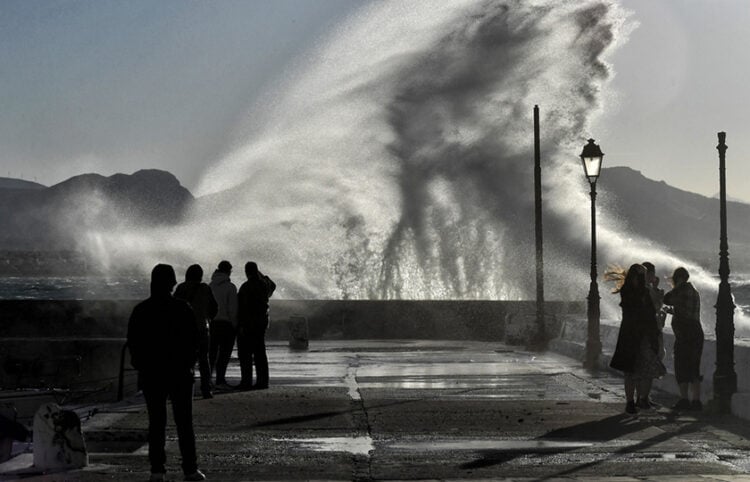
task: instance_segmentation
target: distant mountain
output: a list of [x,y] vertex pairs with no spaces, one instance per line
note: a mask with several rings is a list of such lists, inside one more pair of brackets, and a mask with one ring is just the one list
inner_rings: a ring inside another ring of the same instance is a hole
[[[676,254],[680,254],[708,267],[716,268],[718,261],[720,221],[719,200],[671,187],[663,181],[656,181],[646,178],[638,171],[625,167],[604,168],[597,184],[599,193],[597,200],[608,213],[618,218],[628,230],[665,246]],[[746,271],[750,268],[750,204],[727,201],[727,221],[730,258],[735,265]]]
[[192,195],[171,173],[158,170],[141,170],[131,175],[117,174],[107,177],[96,174],[86,174],[74,177],[50,187],[18,189],[0,189],[0,249],[49,250],[60,250],[75,249],[82,232],[99,229],[104,230],[118,227],[133,228],[144,226],[171,225],[181,222],[186,211],[195,199]]
[[0,189],[44,189],[46,186],[38,183],[21,179],[12,178],[4,177],[0,177]]

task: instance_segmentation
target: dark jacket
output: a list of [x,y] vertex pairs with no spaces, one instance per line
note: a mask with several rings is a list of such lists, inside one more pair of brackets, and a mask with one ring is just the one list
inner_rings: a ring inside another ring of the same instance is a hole
[[703,332],[700,320],[701,305],[699,293],[689,281],[681,283],[665,295],[664,304],[673,306],[673,315],[671,325],[677,342],[684,338],[703,337]]
[[659,348],[658,336],[659,332],[654,305],[647,290],[635,290],[624,287],[620,292],[621,298],[622,318],[616,346],[610,365],[612,368],[626,372],[634,371],[635,363],[640,352],[641,340],[645,337],[656,354]]
[[196,325],[199,331],[203,331],[208,330],[208,322],[217,315],[218,306],[211,289],[207,284],[194,281],[185,281],[177,286],[174,297],[188,302],[191,306],[195,315]]
[[258,277],[249,279],[241,285],[238,295],[238,326],[245,328],[265,328],[268,322],[269,300],[277,286],[269,277],[259,273]]
[[131,364],[135,369],[149,377],[169,377],[192,374],[198,351],[198,336],[193,311],[187,302],[176,299],[168,294],[149,297],[134,308],[129,321],[127,339],[131,357]]

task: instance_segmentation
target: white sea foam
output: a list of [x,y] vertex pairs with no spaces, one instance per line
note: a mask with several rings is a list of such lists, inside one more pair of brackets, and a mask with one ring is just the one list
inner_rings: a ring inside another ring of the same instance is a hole
[[[576,155],[589,135],[589,123],[607,99],[606,87],[612,71],[605,58],[624,39],[630,28],[626,12],[611,0],[420,1],[378,1],[355,14],[305,58],[252,113],[243,136],[232,151],[207,170],[198,190],[203,196],[188,222],[176,230],[110,234],[108,241],[97,233],[97,247],[109,241],[119,255],[142,260],[145,267],[158,260],[213,266],[222,257],[239,264],[253,258],[279,282],[280,297],[459,299],[517,299],[533,297],[532,107],[541,105],[544,165],[546,290],[548,299],[583,299],[588,289],[589,193]],[[648,259],[665,269],[684,264],[708,299],[716,284],[711,276],[653,243],[626,233],[602,205],[598,221],[600,268],[611,262],[626,265]],[[616,299],[602,286],[604,316],[617,317]]]

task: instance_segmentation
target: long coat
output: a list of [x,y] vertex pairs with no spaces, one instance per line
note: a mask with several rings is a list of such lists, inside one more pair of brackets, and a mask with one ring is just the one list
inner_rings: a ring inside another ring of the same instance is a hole
[[636,360],[640,353],[641,341],[645,337],[652,349],[657,352],[659,347],[658,334],[659,333],[655,309],[647,290],[635,290],[624,287],[620,292],[621,297],[622,319],[618,336],[616,348],[609,367],[625,372],[633,372]]

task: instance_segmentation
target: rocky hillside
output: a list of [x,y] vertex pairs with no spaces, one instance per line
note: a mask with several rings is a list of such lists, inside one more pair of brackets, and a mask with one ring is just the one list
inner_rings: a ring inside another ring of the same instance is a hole
[[141,170],[131,175],[117,174],[107,177],[96,174],[86,174],[74,177],[50,187],[24,186],[16,183],[9,187],[0,187],[0,249],[48,250],[53,251],[75,249],[77,237],[84,231],[121,227],[132,228],[179,223],[194,199],[191,193],[170,173],[158,170]]
[[[625,167],[604,168],[597,186],[599,193],[597,202],[612,215],[616,216],[627,226],[628,230],[653,240],[680,254],[708,267],[714,268],[718,265],[719,235],[719,200],[671,187],[663,181],[656,181],[646,178],[638,171]],[[727,210],[730,257],[734,264],[746,271],[750,268],[750,205],[737,202],[727,202]]]

